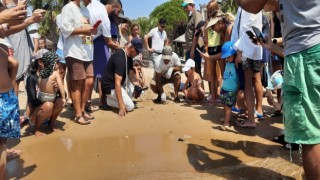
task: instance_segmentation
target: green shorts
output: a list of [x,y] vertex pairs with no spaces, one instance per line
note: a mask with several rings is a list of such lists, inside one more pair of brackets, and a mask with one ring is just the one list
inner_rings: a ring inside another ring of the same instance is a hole
[[303,51],[285,57],[284,66],[284,83],[282,87],[283,93],[285,135],[285,139],[287,142],[301,144],[320,144],[320,43],[318,45]]

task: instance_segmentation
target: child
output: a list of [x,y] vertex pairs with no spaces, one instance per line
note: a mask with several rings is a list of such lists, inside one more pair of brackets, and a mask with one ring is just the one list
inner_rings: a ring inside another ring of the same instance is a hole
[[[130,91],[132,92],[132,96],[135,98],[139,98],[142,92],[148,89],[149,88],[145,87],[145,79],[144,74],[142,68],[142,62],[140,60],[136,59],[134,59],[133,62],[133,70],[129,72],[133,78],[132,81],[134,82],[138,82],[139,85],[138,86],[134,86],[130,81]],[[131,74],[132,73],[134,74]]]
[[13,79],[15,79],[11,72],[16,72],[16,66],[12,66],[11,62],[9,62],[8,57],[8,47],[5,45],[0,43],[0,75],[1,79],[0,84],[0,179],[5,179],[6,163],[6,144],[7,138],[20,138],[20,129],[19,110],[19,106],[18,99],[14,92]]
[[[42,102],[48,102],[52,104],[53,107],[53,102],[55,101],[57,94],[57,92],[54,86],[53,87],[53,82],[56,82],[58,84],[58,88],[63,101],[63,107],[65,104],[65,92],[63,84],[61,79],[57,70],[58,69],[58,65],[56,63],[59,57],[54,53],[53,52],[49,52],[44,54],[42,60],[44,67],[40,72],[39,90],[37,95],[37,99],[38,99]],[[43,122],[37,121],[36,124],[36,135],[42,135],[42,133],[38,131],[39,128]],[[55,122],[51,121],[50,126],[54,131],[53,126]]]
[[226,59],[226,63],[225,70],[223,76],[223,80],[222,87],[220,95],[221,102],[224,106],[225,112],[225,119],[223,125],[221,126],[221,130],[226,130],[230,125],[231,111],[231,107],[235,104],[236,100],[238,85],[238,77],[235,66],[235,57],[237,52],[233,47],[234,43],[230,41],[227,41],[222,47],[222,52],[221,59]]
[[[191,59],[188,59],[183,69],[182,69],[186,74],[188,78],[187,79],[184,85],[183,92],[188,100],[190,100],[194,103],[199,103],[204,99],[205,95],[205,93],[202,87],[202,79],[199,74],[195,71],[195,61]],[[191,85],[189,88],[188,85],[191,84]]]
[[46,49],[46,38],[42,37],[39,39],[39,49]]

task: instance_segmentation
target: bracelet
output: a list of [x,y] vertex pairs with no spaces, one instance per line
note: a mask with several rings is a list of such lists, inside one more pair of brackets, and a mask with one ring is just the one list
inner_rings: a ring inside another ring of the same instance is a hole
[[8,25],[9,24],[3,24],[1,25],[3,29],[5,32],[9,30]]

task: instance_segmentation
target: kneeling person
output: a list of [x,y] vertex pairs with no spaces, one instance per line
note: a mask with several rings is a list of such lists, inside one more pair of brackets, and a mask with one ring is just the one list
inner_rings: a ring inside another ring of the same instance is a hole
[[139,87],[138,82],[134,81],[132,76],[127,79],[130,71],[133,71],[133,62],[132,58],[136,56],[143,51],[142,46],[142,41],[138,38],[133,38],[130,43],[123,49],[117,50],[110,58],[107,64],[107,67],[104,76],[101,78],[102,92],[107,95],[107,103],[109,106],[119,108],[119,116],[125,116],[126,112],[134,111],[134,104],[127,92],[129,88],[129,84],[128,80],[129,78],[132,84]]
[[172,53],[172,48],[169,46],[165,46],[163,50],[162,55],[159,55],[155,60],[155,67],[154,65],[155,74],[153,79],[150,84],[150,86],[153,92],[158,94],[158,98],[153,101],[156,103],[164,103],[166,100],[166,94],[164,93],[163,86],[164,85],[168,83],[173,83],[174,85],[174,92],[175,90],[174,101],[176,102],[180,102],[180,100],[178,96],[179,88],[180,90],[181,78],[180,74],[181,68],[181,63],[179,58],[177,54],[173,52]]
[[[186,73],[188,77],[184,85],[183,91],[187,99],[187,100],[191,100],[193,102],[200,102],[204,99],[205,95],[205,91],[203,89],[201,85],[202,83],[202,79],[199,74],[195,71],[195,61],[192,59],[188,59],[183,69],[182,70]],[[189,84],[191,84],[190,88],[189,85]]]

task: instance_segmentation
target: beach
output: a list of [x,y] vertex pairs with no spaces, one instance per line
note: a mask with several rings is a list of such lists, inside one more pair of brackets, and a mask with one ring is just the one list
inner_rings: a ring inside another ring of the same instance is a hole
[[[119,118],[117,110],[111,111],[105,111],[99,110],[94,112],[95,118],[89,126],[82,126],[73,122],[73,111],[65,108],[58,119],[57,125],[60,131],[52,133],[48,130],[45,137],[37,138],[33,133],[33,127],[27,126],[21,130],[21,140],[13,139],[8,140],[8,148],[21,149],[22,153],[18,158],[8,160],[7,166],[9,179],[269,179],[302,179],[303,172],[300,151],[287,151],[280,145],[269,140],[281,134],[283,130],[282,117],[268,118],[258,121],[256,129],[245,129],[238,127],[231,127],[226,131],[220,131],[219,127],[224,116],[224,111],[221,105],[213,106],[209,104],[197,105],[190,105],[183,101],[178,104],[174,103],[172,98],[173,88],[170,84],[165,86],[165,91],[169,99],[167,104],[154,104],[152,100],[157,97],[150,89],[138,99],[137,109],[129,113],[123,118]],[[20,108],[22,112],[25,110],[26,92],[20,92],[19,96]],[[153,70],[148,68],[144,69],[148,85],[152,77]],[[273,110],[264,99],[263,106],[265,114],[271,114]],[[93,103],[98,104],[98,95],[93,93]]]

